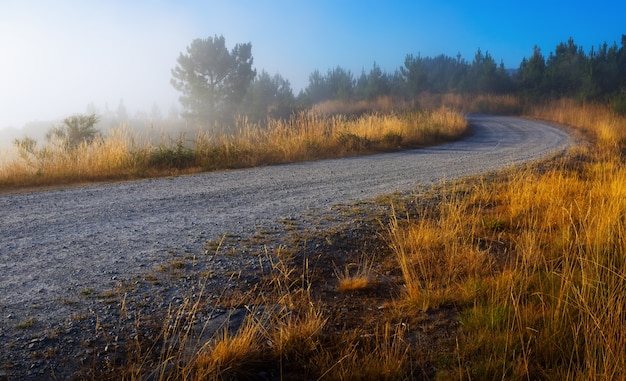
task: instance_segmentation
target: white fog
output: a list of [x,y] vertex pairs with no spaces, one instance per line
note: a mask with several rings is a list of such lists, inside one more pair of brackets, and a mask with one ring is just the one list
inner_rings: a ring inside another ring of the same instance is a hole
[[0,20],[0,48],[2,52],[0,68],[0,145],[5,146],[24,134],[40,139],[50,126],[73,114],[95,112],[109,122],[120,118],[119,112],[125,110],[127,119],[145,119],[166,118],[170,110],[178,105],[176,92],[169,83],[171,70],[179,53],[185,49],[193,33],[186,28],[180,17],[166,10],[141,6],[108,6],[103,3],[63,2],[59,4],[32,2],[1,5]]

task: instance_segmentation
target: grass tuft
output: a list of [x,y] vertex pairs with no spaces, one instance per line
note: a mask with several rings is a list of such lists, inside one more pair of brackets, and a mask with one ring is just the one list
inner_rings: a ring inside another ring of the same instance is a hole
[[34,318],[28,318],[18,323],[16,326],[17,329],[24,330],[33,327],[36,323],[36,319]]
[[[335,274],[338,279],[337,289],[341,292],[349,292],[353,291],[366,290],[374,287],[377,283],[373,272],[374,258],[368,258],[365,255],[358,263],[345,266],[344,272],[341,272],[336,269]],[[351,268],[356,268],[352,272]]]

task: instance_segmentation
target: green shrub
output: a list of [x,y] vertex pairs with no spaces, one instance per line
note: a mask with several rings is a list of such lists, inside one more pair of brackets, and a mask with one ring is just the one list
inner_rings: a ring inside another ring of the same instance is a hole
[[367,149],[371,146],[371,142],[368,138],[362,137],[352,133],[341,133],[337,138],[338,143],[342,147],[347,151],[362,151]]
[[402,143],[403,137],[401,134],[393,132],[389,132],[384,135],[382,139],[382,143],[386,146],[390,148],[395,148],[400,147],[401,143]]
[[148,155],[147,162],[147,166],[161,169],[168,168],[183,169],[193,167],[196,163],[197,156],[194,150],[185,146],[183,142],[179,141],[175,146],[168,147],[163,145],[151,150]]
[[621,94],[617,96],[612,99],[611,104],[612,109],[617,115],[624,116],[626,115],[626,92],[622,92]]

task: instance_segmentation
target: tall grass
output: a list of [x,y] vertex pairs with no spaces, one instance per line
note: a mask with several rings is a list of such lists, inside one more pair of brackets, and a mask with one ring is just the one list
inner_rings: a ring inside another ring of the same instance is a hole
[[455,93],[439,94],[423,93],[418,97],[417,102],[420,106],[429,109],[436,108],[444,106],[463,113],[501,114],[510,115],[519,115],[525,112],[525,105],[518,96],[510,94],[499,95],[491,94],[477,94],[469,96]]
[[440,373],[441,378],[484,379],[593,379],[610,380],[626,378],[626,167],[616,146],[626,135],[626,118],[615,116],[609,109],[599,106],[579,106],[569,102],[560,102],[533,110],[533,115],[576,126],[594,138],[592,145],[578,150],[549,170],[532,167],[500,177],[498,182],[483,181],[458,185],[445,191],[440,203],[422,210],[419,220],[406,222],[398,217],[392,220],[389,231],[392,246],[400,264],[406,287],[404,303],[411,303],[422,309],[435,309],[444,303],[456,305],[460,312],[461,329],[458,338],[458,365]]
[[459,195],[450,195],[451,199],[438,205],[433,209],[427,208],[420,211],[422,216],[419,220],[404,222],[394,214],[389,228],[390,246],[396,255],[405,283],[405,301],[423,311],[436,308],[461,298],[467,282],[472,282],[490,273],[493,259],[476,245],[475,235],[480,226],[477,212],[472,210],[462,200]]
[[5,160],[0,164],[0,188],[10,189],[22,187],[155,176],[232,168],[236,168],[373,153],[427,145],[457,138],[466,132],[467,124],[460,114],[443,108],[432,111],[391,111],[384,113],[369,113],[354,118],[340,114],[332,116],[312,111],[298,113],[288,120],[270,120],[263,126],[249,123],[245,118],[240,118],[233,128],[225,129],[214,128],[211,132],[199,131],[192,138],[182,135],[178,138],[155,145],[122,127],[109,131],[104,138],[71,150],[50,144],[37,147],[34,152],[23,152],[19,155],[4,155]]
[[[311,109],[312,112],[319,115],[347,115],[351,116],[375,113],[381,113],[385,114],[415,109],[417,102],[412,100],[405,100],[388,96],[382,96],[372,100],[350,101],[335,100],[325,101],[314,105]],[[434,109],[439,107],[434,107]]]
[[613,112],[609,105],[597,103],[583,103],[569,99],[561,99],[563,100],[554,101],[541,105],[535,105],[528,108],[528,115],[532,117],[549,120],[574,127],[593,139],[600,151],[613,155],[617,153],[621,155],[626,147],[626,125],[624,122],[625,118]]
[[6,189],[47,185],[74,183],[115,179],[121,179],[132,177],[141,163],[141,158],[135,154],[138,147],[136,140],[125,128],[121,127],[109,131],[107,138],[96,139],[91,144],[83,143],[75,149],[68,150],[52,144],[37,148],[34,152],[15,152],[3,157],[3,161],[0,167],[0,188]]

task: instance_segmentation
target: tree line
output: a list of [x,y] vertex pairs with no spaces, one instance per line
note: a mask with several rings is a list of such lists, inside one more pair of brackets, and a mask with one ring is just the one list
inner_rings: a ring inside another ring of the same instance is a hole
[[[271,75],[263,70],[259,73],[253,69],[252,43],[238,44],[228,50],[224,36],[195,39],[178,58],[177,65],[172,71],[171,84],[181,93],[179,100],[183,109],[181,116],[206,126],[215,123],[230,125],[238,117],[247,118],[249,122],[263,124],[270,119],[287,119],[296,112],[322,102],[337,100],[348,102],[371,100],[387,96],[396,99],[413,99],[423,93],[500,94],[514,94],[528,102],[539,102],[554,98],[566,97],[610,103],[615,112],[626,116],[626,35],[621,36],[621,45],[604,43],[586,53],[572,38],[559,44],[546,57],[536,45],[530,58],[524,58],[517,69],[507,71],[503,62],[497,63],[491,55],[478,49],[470,63],[459,54],[455,57],[440,55],[433,57],[408,54],[403,65],[391,73],[384,72],[375,62],[367,73],[364,69],[357,77],[350,71],[338,66],[323,73],[317,69],[310,74],[308,85],[295,97],[289,81],[278,74]],[[45,137],[49,145],[67,151],[71,151],[100,137],[95,125],[100,118],[94,110],[86,115],[78,114],[66,118],[60,126],[53,127]],[[24,158],[31,161],[44,159],[48,152],[46,147],[39,149],[34,138],[15,139],[14,144]],[[127,118],[122,101],[117,111],[120,118]]]
[[391,73],[385,72],[375,63],[367,73],[364,69],[358,76],[339,66],[323,72],[316,70],[310,74],[307,86],[295,97],[289,81],[278,74],[271,75],[265,71],[258,72],[253,68],[252,43],[238,44],[229,51],[223,36],[218,36],[194,40],[178,58],[177,65],[172,71],[171,83],[181,94],[179,99],[183,109],[182,116],[205,122],[231,122],[236,115],[243,115],[253,122],[262,122],[268,118],[287,118],[297,109],[306,108],[320,102],[335,100],[349,101],[372,100],[382,96],[410,99],[424,92],[475,94],[481,93],[504,94],[516,94],[532,102],[558,97],[573,97],[583,100],[597,100],[618,99],[626,105],[626,35],[621,36],[621,45],[604,43],[586,53],[572,38],[559,44],[546,57],[536,45],[530,58],[524,58],[517,69],[507,71],[503,62],[497,63],[491,55],[478,49],[470,63],[459,54],[455,57],[440,55],[433,57],[408,54],[403,65]]

